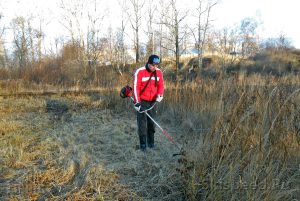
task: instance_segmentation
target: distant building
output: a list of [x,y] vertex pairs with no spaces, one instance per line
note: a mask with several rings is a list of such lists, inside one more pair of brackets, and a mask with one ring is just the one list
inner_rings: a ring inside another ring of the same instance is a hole
[[196,48],[188,48],[184,50],[181,55],[183,57],[194,57],[198,56],[198,49]]

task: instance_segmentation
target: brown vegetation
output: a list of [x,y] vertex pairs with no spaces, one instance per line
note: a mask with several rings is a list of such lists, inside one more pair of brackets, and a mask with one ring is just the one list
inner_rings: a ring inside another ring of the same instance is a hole
[[[195,100],[185,92],[177,101],[189,106],[185,109],[185,115],[194,114],[196,110],[201,118],[191,118],[191,129],[186,131],[186,156],[181,159],[182,168],[180,169],[186,190],[186,197],[190,200],[286,200],[299,199],[296,192],[299,192],[299,115],[300,110],[299,106],[300,90],[296,80],[278,80],[265,85],[259,85],[240,83],[233,79],[209,86],[204,83],[195,92],[202,95]],[[204,121],[204,117],[213,112],[210,132],[202,134],[198,130],[209,124]],[[209,88],[216,97],[210,95],[202,96],[209,93]],[[203,106],[197,110],[195,102]],[[208,102],[207,112],[204,109]]]
[[[156,200],[286,200],[299,199],[299,185],[300,102],[299,75],[293,72],[276,75],[249,74],[240,72],[232,76],[221,69],[214,63],[187,81],[184,77],[188,66],[182,68],[177,81],[173,81],[171,64],[165,67],[166,89],[164,100],[158,107],[158,120],[161,124],[183,148],[182,155],[173,157],[171,153],[177,153],[176,147],[158,132],[156,136],[158,148],[143,155],[134,149],[137,143],[135,119],[130,101],[122,100],[118,95],[120,87],[131,82],[132,66],[121,74],[113,67],[96,66],[87,71],[81,68],[64,70],[60,66],[58,71],[48,71],[51,65],[50,60],[48,66],[20,72],[14,71],[1,71],[4,77],[8,75],[15,79],[1,81],[0,111],[1,115],[0,128],[0,162],[1,184],[0,195],[9,200],[37,199],[60,200],[139,200],[143,199]],[[207,69],[215,69],[216,77],[211,77],[204,74]],[[257,56],[247,62],[268,62]],[[298,68],[296,52],[292,69]],[[58,82],[57,78],[63,75],[64,82]],[[235,64],[246,66],[244,62]]]

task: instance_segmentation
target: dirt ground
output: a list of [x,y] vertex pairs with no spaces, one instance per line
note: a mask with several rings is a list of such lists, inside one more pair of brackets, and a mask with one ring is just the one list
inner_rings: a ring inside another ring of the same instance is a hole
[[[178,153],[178,149],[157,129],[156,138],[156,147],[152,150],[148,149],[145,153],[137,150],[138,140],[135,114],[133,110],[129,112],[105,108],[101,99],[94,100],[89,97],[83,95],[75,97],[40,97],[4,98],[0,99],[1,127],[1,133],[0,170],[1,174],[0,181],[0,198],[10,200],[21,200],[25,199],[32,200],[59,200],[63,199],[70,200],[181,200],[184,191],[180,188],[180,175],[176,169],[179,165],[178,160],[180,156],[173,156],[174,153]],[[168,125],[162,125],[172,135],[176,134],[175,129]]]

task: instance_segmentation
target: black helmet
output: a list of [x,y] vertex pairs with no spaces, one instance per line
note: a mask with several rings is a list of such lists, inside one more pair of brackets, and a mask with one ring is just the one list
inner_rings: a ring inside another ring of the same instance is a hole
[[151,55],[148,59],[148,64],[159,64],[160,63],[160,59],[159,56],[155,55]]

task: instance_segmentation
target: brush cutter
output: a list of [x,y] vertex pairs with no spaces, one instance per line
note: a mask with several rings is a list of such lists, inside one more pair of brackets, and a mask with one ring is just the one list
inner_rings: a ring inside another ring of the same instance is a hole
[[[147,112],[147,111],[151,110],[155,106],[157,102],[155,102],[150,108],[144,109],[141,111],[137,111],[140,113],[145,113],[154,123],[162,132],[179,150],[181,152],[174,154],[173,155],[173,156],[180,155],[184,154],[183,153],[182,147],[178,145],[170,135],[154,120]],[[134,101],[134,100],[132,96],[132,88],[127,85],[128,86],[123,87],[120,92],[120,96],[123,98],[125,98],[130,97],[133,103]]]

